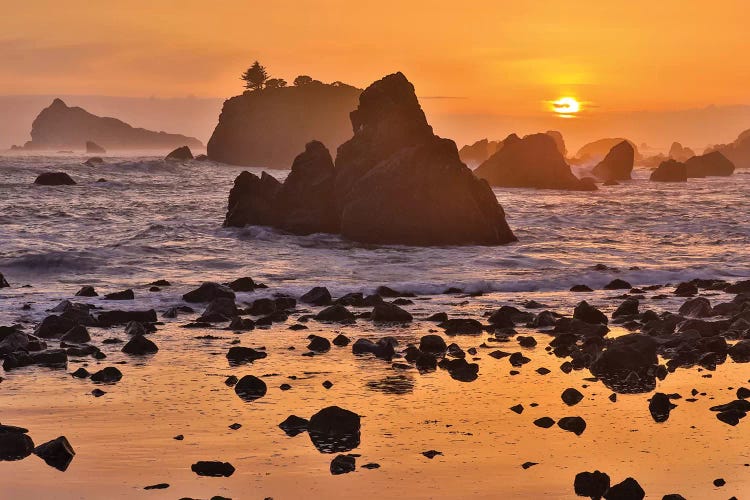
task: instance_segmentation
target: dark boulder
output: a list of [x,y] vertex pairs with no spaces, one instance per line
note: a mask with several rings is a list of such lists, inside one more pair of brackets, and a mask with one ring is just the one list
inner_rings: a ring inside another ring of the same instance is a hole
[[76,454],[71,445],[64,435],[53,440],[49,441],[34,448],[33,453],[43,459],[50,466],[64,472],[68,467]]
[[320,452],[327,453],[345,452],[357,447],[360,442],[360,416],[355,413],[337,406],[331,406],[321,410],[310,418],[308,432],[313,443]]
[[122,291],[110,293],[104,295],[104,300],[134,300],[135,297],[132,289],[128,289]]
[[125,311],[117,310],[101,312],[97,318],[99,326],[108,327],[120,324],[126,324],[131,321],[135,321],[143,323],[153,323],[157,321],[157,316],[155,311],[152,309],[151,310],[135,311]]
[[702,318],[711,316],[714,313],[709,300],[703,297],[697,297],[686,301],[679,309],[679,314],[685,316],[693,318]]
[[92,374],[91,379],[93,382],[112,383],[117,382],[122,379],[122,374],[118,368],[114,367],[106,367]]
[[75,185],[76,183],[67,173],[63,172],[46,172],[41,174],[35,179],[34,184],[41,185],[51,186],[68,185]]
[[372,321],[377,322],[386,323],[390,322],[397,323],[404,323],[412,321],[413,317],[410,313],[396,305],[385,302],[384,303],[375,305],[375,306],[371,314]]
[[466,334],[476,335],[481,334],[484,330],[484,326],[478,321],[473,319],[455,318],[443,322],[438,325],[445,330],[445,333],[449,335]]
[[333,339],[332,343],[337,346],[339,347],[343,347],[347,346],[350,342],[350,339],[344,335],[343,334],[339,334]]
[[638,315],[639,311],[639,301],[634,298],[629,298],[624,300],[612,315],[613,318],[632,316]]
[[224,227],[243,227],[247,225],[272,225],[277,216],[276,205],[276,198],[282,186],[278,180],[264,171],[260,177],[244,170],[235,180],[228,199],[227,212],[224,223]]
[[238,315],[238,310],[233,298],[225,297],[219,297],[212,300],[211,301],[204,312],[198,319],[198,321],[207,322],[209,323],[229,321],[233,318]]
[[334,192],[334,181],[335,173],[333,161],[328,150],[320,141],[312,141],[305,146],[305,151],[295,158],[288,176],[277,194],[275,202],[277,217],[274,225],[294,234],[329,233],[339,232],[339,215],[335,205]]
[[443,338],[438,335],[431,334],[421,337],[420,341],[419,350],[425,352],[440,354],[445,352],[447,348],[446,342]]
[[248,362],[252,362],[256,360],[266,358],[268,353],[248,347],[238,346],[232,346],[228,351],[226,356],[230,364],[239,364]]
[[692,297],[698,293],[698,287],[696,283],[692,282],[682,282],[675,288],[674,294],[679,297]]
[[175,149],[165,156],[165,160],[177,160],[179,161],[190,160],[194,158],[192,152],[188,146],[182,146]]
[[624,280],[620,279],[614,279],[606,285],[604,287],[605,290],[628,290],[632,288],[632,285],[628,282]]
[[560,419],[557,423],[558,427],[562,429],[567,431],[572,432],[579,436],[585,431],[586,427],[586,423],[584,419],[578,416],[571,417],[564,417]]
[[730,176],[734,173],[735,165],[728,158],[718,151],[714,151],[698,156],[694,156],[686,160],[685,164],[688,178],[698,178],[710,176]]
[[604,497],[607,500],[643,500],[645,493],[644,491],[635,479],[629,477],[623,481],[610,487],[610,488]]
[[343,323],[355,323],[355,318],[354,314],[342,305],[334,304],[320,311],[315,317],[315,319],[322,322]]
[[[655,381],[652,371],[659,362],[656,354],[657,346],[657,341],[647,335],[635,334],[620,336],[611,342],[606,349],[599,353],[590,366],[590,370],[594,376],[601,378],[606,386],[618,392],[646,392],[652,390],[655,385]],[[635,375],[635,381],[631,375]]]
[[373,342],[368,339],[358,339],[353,345],[352,350],[353,354],[372,354],[378,358],[389,360],[395,355],[395,350],[394,348],[395,342],[392,338],[388,338],[379,339],[377,343]]
[[592,172],[596,177],[602,180],[607,181],[627,180],[631,179],[631,173],[633,169],[635,152],[633,146],[627,141],[622,141],[611,149],[600,163],[595,166]]
[[669,398],[666,394],[657,392],[651,398],[649,404],[649,410],[654,421],[658,423],[665,422],[669,417],[670,412],[676,405],[672,404]]
[[158,347],[154,342],[142,335],[135,335],[122,347],[122,352],[131,355],[143,355],[158,353]]
[[10,287],[9,283],[7,281],[2,273],[0,273],[0,288],[3,288]]
[[78,344],[89,342],[91,338],[85,326],[80,325],[76,325],[63,335],[60,340],[64,342]]
[[191,465],[191,470],[199,476],[220,477],[229,477],[235,472],[235,468],[228,462],[214,461],[199,461]]
[[566,388],[561,395],[561,398],[565,404],[569,406],[573,406],[580,402],[584,397],[582,393],[574,388]]
[[331,295],[329,291],[326,287],[315,287],[303,295],[299,298],[300,302],[309,304],[319,306],[327,305],[331,303],[332,299]]
[[593,499],[598,500],[606,493],[610,486],[610,479],[607,474],[597,470],[593,472],[582,472],[577,474],[574,481],[574,491],[576,495],[584,497],[589,497]]
[[227,284],[229,288],[236,292],[251,292],[258,288],[265,288],[265,285],[260,284],[255,282],[251,277],[241,277]]
[[214,282],[205,282],[196,289],[184,294],[182,299],[190,303],[210,302],[215,299],[220,298],[226,298],[235,299],[235,293],[231,288]]
[[75,295],[77,296],[88,297],[93,297],[98,296],[98,294],[95,290],[93,286],[87,285],[82,287],[81,288]]
[[327,352],[330,350],[331,344],[329,340],[323,337],[316,335],[312,335],[309,337],[310,341],[307,347],[310,351],[321,353]]
[[20,460],[29,456],[34,449],[34,444],[32,440],[27,434],[27,430],[19,427],[3,425],[0,425],[0,461],[13,461]]
[[257,377],[250,375],[246,375],[241,378],[234,387],[235,393],[242,399],[248,402],[250,402],[265,396],[267,389],[265,382]]
[[578,319],[587,323],[594,324],[608,324],[608,317],[596,308],[590,305],[586,301],[582,301],[575,307],[573,315],[574,319]]
[[330,467],[330,471],[332,475],[338,475],[355,471],[356,465],[356,460],[354,456],[346,455],[337,455],[331,462]]
[[44,318],[34,330],[34,335],[40,338],[46,339],[55,338],[60,338],[77,325],[76,321],[60,316],[54,314]]
[[553,138],[549,134],[539,133],[520,138],[513,133],[505,139],[501,148],[475,170],[475,174],[479,177],[486,180],[491,186],[571,190],[595,190],[596,186],[589,183],[583,182],[574,175],[559,150]]
[[687,169],[685,164],[674,160],[668,160],[661,163],[652,173],[650,177],[650,181],[665,182],[687,182]]
[[293,437],[299,434],[308,430],[309,422],[307,419],[302,418],[295,415],[291,415],[278,425],[288,436]]
[[743,363],[750,362],[750,340],[740,340],[728,349],[727,354],[731,357],[734,362],[739,363]]

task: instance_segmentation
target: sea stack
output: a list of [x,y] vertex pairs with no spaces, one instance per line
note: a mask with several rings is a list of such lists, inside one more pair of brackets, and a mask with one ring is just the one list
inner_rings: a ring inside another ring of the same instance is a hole
[[537,133],[520,138],[513,133],[503,141],[503,147],[475,170],[476,175],[486,180],[493,186],[547,189],[576,190],[583,191],[598,189],[593,182],[579,179],[573,174],[560,151],[554,138],[547,133]]
[[601,162],[595,166],[592,172],[596,177],[602,180],[607,181],[630,180],[634,164],[635,151],[630,143],[626,141],[623,141],[613,147]]
[[694,156],[685,161],[688,178],[695,178],[711,176],[731,176],[734,172],[735,166],[728,158],[718,151],[714,151],[700,156]]
[[293,163],[293,172],[282,186],[274,183],[246,172],[239,176],[231,193],[225,225],[264,224],[301,234],[317,231],[335,232],[355,241],[378,244],[436,245],[501,244],[516,240],[488,183],[475,176],[460,160],[455,142],[434,135],[419,104],[413,86],[402,73],[395,73],[376,82],[362,92],[357,109],[350,114],[354,137],[339,147],[335,164],[332,169],[325,147],[320,142],[310,142]]
[[668,160],[661,163],[658,168],[653,171],[650,177],[650,181],[663,182],[687,182],[687,169],[685,164],[674,160]]

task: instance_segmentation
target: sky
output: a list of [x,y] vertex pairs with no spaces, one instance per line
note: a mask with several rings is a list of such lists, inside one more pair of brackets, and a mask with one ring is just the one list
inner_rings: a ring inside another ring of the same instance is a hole
[[110,0],[106,2],[29,0],[5,3],[0,21],[0,94],[74,94],[147,97],[228,97],[241,92],[240,72],[258,58],[273,75],[292,81],[297,74],[308,74],[325,82],[340,80],[363,88],[385,74],[400,70],[414,83],[420,98],[441,112],[456,115],[540,116],[551,113],[550,102],[562,96],[573,96],[583,104],[579,119],[599,114],[689,109],[715,105],[750,104],[750,59],[747,55],[747,2],[735,0],[695,1],[652,0],[502,1],[414,1],[288,0],[283,2],[164,0]]

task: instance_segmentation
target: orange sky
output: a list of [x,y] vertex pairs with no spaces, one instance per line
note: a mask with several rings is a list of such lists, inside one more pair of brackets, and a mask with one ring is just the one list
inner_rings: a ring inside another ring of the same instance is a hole
[[145,96],[230,96],[240,92],[239,72],[256,58],[261,60],[273,74],[290,80],[302,73],[326,81],[340,80],[360,86],[399,69],[416,85],[419,96],[455,97],[440,102],[445,111],[456,113],[486,113],[530,115],[546,112],[546,101],[569,94],[587,103],[588,112],[668,109],[750,103],[750,60],[747,53],[747,2],[738,0],[692,1],[491,1],[371,1],[331,0],[249,1],[139,0],[98,2],[29,0],[5,3],[0,21],[0,94],[91,94]]

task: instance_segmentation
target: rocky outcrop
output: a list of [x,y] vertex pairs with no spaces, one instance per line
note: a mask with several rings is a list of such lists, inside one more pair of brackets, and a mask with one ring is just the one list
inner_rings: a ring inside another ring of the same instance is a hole
[[685,164],[674,160],[668,160],[661,163],[658,168],[653,171],[650,177],[650,181],[665,182],[687,182],[687,169]]
[[571,163],[578,165],[590,164],[595,164],[603,160],[603,159],[613,147],[626,140],[633,148],[635,161],[640,162],[642,158],[637,147],[633,142],[623,138],[606,138],[594,141],[585,145],[579,149]]
[[688,159],[685,163],[688,178],[697,178],[711,176],[730,176],[734,173],[735,165],[720,152],[714,151],[700,156],[694,156]]
[[91,154],[105,154],[106,152],[105,148],[104,148],[92,141],[87,141],[85,145],[86,151],[86,153]]
[[621,180],[630,180],[632,171],[634,164],[634,157],[635,151],[628,141],[623,141],[613,147],[601,162],[595,166],[592,172],[596,177],[604,181]]
[[314,81],[306,85],[280,88],[268,88],[258,91],[248,92],[225,101],[218,123],[208,143],[208,157],[212,160],[238,165],[287,169],[299,152],[313,139],[317,139],[331,149],[336,148],[350,136],[349,112],[356,107],[361,90],[351,86],[339,83],[329,85]]
[[567,157],[567,150],[563,136],[561,132],[552,130],[544,132],[551,137],[552,137],[555,142],[557,148],[560,153],[564,158]]
[[711,146],[704,152],[707,153],[717,151],[723,154],[728,159],[738,168],[750,168],[750,129],[742,132],[734,142],[727,144]]
[[471,168],[475,168],[484,162],[498,150],[502,145],[502,141],[490,141],[486,138],[478,141],[470,145],[463,146],[459,151],[459,156],[462,162]]
[[679,142],[674,142],[671,146],[668,154],[668,158],[675,160],[679,162],[684,162],[695,155],[695,152],[691,149],[687,147],[683,147]]
[[181,146],[168,153],[165,159],[168,160],[176,160],[181,161],[190,160],[194,158],[192,152],[188,146]]
[[456,146],[452,141],[435,136],[417,100],[413,87],[400,72],[377,81],[361,94],[359,107],[350,114],[354,136],[339,147],[334,166],[324,145],[314,140],[295,160],[290,175],[283,185],[263,172],[261,178],[245,171],[237,178],[230,194],[226,226],[240,226],[251,224],[274,226],[296,234],[324,231],[337,233],[356,241],[380,244],[441,245],[458,244],[501,244],[516,240],[506,222],[504,213],[487,183],[477,178],[460,160]]
[[492,186],[549,189],[578,190],[596,190],[596,185],[578,179],[571,171],[570,167],[560,153],[553,138],[549,134],[537,133],[520,138],[514,134],[506,138],[501,149],[475,170],[475,174],[489,182]]
[[126,123],[114,118],[96,116],[79,107],[68,107],[61,99],[55,99],[50,106],[41,111],[33,123],[31,133],[32,140],[25,144],[24,149],[39,150],[81,149],[89,142],[94,142],[103,150],[90,152],[104,153],[104,148],[111,150],[121,149],[167,149],[185,145],[198,148],[204,147],[200,141],[194,138],[181,135],[150,131],[142,128],[135,128]]
[[67,173],[63,172],[45,172],[38,175],[33,184],[50,186],[69,185],[75,185],[76,183]]

